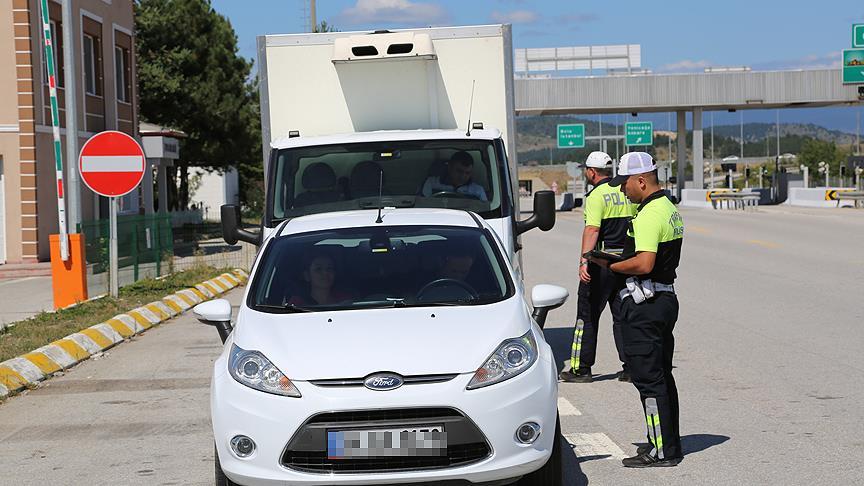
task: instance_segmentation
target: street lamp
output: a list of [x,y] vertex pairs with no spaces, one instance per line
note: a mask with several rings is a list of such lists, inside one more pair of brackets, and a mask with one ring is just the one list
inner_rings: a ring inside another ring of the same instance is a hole
[[821,160],[818,164],[818,172],[825,175],[825,187],[829,187],[829,167],[827,163]]

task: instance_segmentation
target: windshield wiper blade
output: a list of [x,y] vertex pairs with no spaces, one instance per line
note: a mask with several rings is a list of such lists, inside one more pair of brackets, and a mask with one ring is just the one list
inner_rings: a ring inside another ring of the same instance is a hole
[[289,303],[284,304],[257,304],[253,307],[256,309],[269,309],[276,310],[287,313],[298,313],[315,312],[315,310],[302,307]]

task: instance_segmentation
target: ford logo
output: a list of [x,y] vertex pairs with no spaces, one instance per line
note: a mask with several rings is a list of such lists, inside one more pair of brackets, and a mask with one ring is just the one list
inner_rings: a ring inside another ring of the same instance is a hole
[[404,381],[402,377],[396,374],[384,373],[380,373],[367,377],[364,381],[364,386],[370,390],[381,391],[386,391],[395,389],[401,387]]

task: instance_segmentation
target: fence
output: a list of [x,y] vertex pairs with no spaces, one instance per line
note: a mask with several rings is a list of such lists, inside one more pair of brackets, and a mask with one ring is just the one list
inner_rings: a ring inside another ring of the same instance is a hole
[[[210,265],[218,268],[229,267],[250,270],[257,250],[254,245],[242,244],[230,246],[222,240],[221,229],[218,223],[187,223],[172,229],[172,222],[178,224],[170,214],[118,216],[118,247],[119,283],[121,287],[145,278],[157,277],[203,265]],[[109,220],[85,221],[78,226],[85,239],[85,257],[88,268],[87,282],[89,295],[94,296],[108,292],[109,238]]]

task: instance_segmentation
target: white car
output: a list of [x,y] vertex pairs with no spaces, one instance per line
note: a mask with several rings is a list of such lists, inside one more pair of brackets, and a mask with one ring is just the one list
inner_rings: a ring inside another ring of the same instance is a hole
[[[445,209],[384,209],[329,213],[296,218],[283,223],[262,245],[233,328],[230,323],[231,307],[224,299],[199,304],[194,311],[203,322],[217,326],[226,346],[214,365],[211,389],[211,412],[215,440],[217,484],[271,485],[280,484],[409,484],[413,483],[558,485],[561,481],[560,429],[557,417],[557,373],[553,356],[501,244],[489,226],[474,213]],[[559,306],[568,298],[566,289],[543,284],[533,290],[535,314]]]

